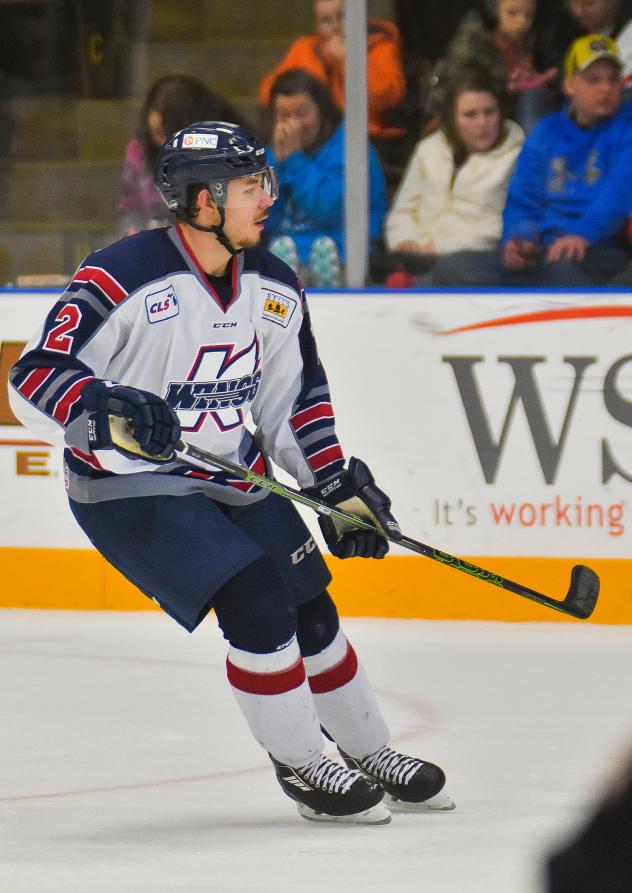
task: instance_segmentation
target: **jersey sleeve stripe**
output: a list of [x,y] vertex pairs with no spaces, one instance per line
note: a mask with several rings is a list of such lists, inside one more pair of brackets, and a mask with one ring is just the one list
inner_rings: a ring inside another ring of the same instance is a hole
[[330,402],[321,402],[313,406],[300,411],[291,417],[290,422],[295,432],[297,432],[310,423],[326,418],[334,418],[333,408]]
[[103,293],[114,305],[118,305],[129,295],[116,279],[103,268],[87,266],[77,271],[73,278],[73,282],[92,282],[96,284]]
[[88,381],[92,380],[92,376],[82,376],[79,380],[74,382],[58,400],[51,415],[62,424],[66,424],[69,420],[73,406],[78,402],[83,387]]
[[35,369],[28,374],[22,383],[18,388],[19,392],[27,399],[31,399],[35,392],[43,385],[53,372],[53,368],[41,368]]
[[344,457],[340,446],[337,444],[319,451],[311,456],[306,457],[311,468],[315,471],[321,471],[327,466],[337,461],[343,461]]

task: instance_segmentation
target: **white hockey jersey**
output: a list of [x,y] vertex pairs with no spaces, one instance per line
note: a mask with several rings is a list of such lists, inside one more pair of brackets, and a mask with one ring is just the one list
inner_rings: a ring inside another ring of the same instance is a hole
[[265,491],[220,472],[206,474],[180,462],[154,463],[128,458],[115,450],[89,451],[86,413],[81,402],[81,388],[92,378],[106,379],[155,393],[167,400],[178,414],[184,440],[264,474],[268,456],[306,487],[337,473],[343,466],[343,454],[336,435],[327,379],[317,354],[304,295],[299,280],[288,266],[261,247],[244,250],[231,260],[231,295],[223,302],[192,255],[177,226],[142,232],[93,253],[86,259],[10,373],[10,400],[13,411],[33,433],[52,444],[64,444],[65,478],[70,497],[83,503],[132,496],[202,492],[220,501],[237,504],[264,497]]

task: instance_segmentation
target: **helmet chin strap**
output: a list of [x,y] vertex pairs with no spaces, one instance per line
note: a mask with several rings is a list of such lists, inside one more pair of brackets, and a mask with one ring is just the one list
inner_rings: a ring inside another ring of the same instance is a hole
[[198,224],[186,213],[184,215],[187,224],[200,231],[214,234],[221,245],[233,256],[237,254],[242,250],[234,247],[224,232],[225,218],[225,209],[222,207],[218,207],[221,223],[218,225],[209,227]]

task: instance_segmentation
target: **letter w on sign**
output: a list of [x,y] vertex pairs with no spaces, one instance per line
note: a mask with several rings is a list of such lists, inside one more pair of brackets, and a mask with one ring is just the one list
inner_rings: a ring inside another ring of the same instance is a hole
[[557,441],[551,433],[539,387],[533,372],[535,365],[546,361],[544,357],[498,357],[498,361],[509,365],[516,382],[508,404],[499,438],[495,440],[492,434],[488,415],[481,396],[480,387],[474,372],[474,366],[484,360],[482,356],[443,356],[442,360],[452,368],[485,479],[488,484],[495,483],[517,405],[522,404],[544,478],[547,484],[554,484],[586,368],[597,361],[595,357],[565,357],[564,362],[571,366],[575,373],[560,433]]

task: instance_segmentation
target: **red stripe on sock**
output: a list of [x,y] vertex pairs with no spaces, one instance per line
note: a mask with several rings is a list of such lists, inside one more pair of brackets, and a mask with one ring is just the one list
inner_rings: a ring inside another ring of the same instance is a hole
[[311,689],[314,694],[321,694],[329,692],[341,687],[349,682],[355,677],[358,667],[358,661],[357,656],[352,646],[348,642],[346,656],[337,664],[331,668],[308,678],[309,684]]
[[298,658],[295,664],[285,670],[269,673],[256,673],[238,667],[231,663],[228,658],[226,662],[228,679],[231,685],[241,691],[252,694],[265,695],[283,694],[299,687],[304,681],[306,677],[305,669],[302,658]]

